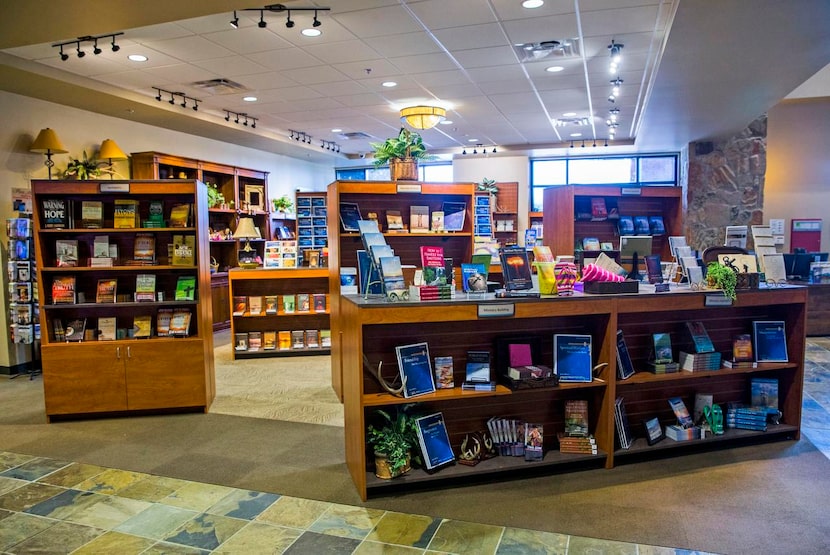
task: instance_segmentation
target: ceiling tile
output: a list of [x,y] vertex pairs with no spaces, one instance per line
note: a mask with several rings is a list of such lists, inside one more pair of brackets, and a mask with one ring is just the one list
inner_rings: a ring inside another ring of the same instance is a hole
[[389,60],[402,71],[406,73],[419,73],[433,71],[451,70],[457,68],[450,57],[443,53],[434,53],[430,54],[423,54],[419,55],[396,57]]
[[575,1],[571,0],[546,0],[541,7],[533,9],[527,9],[522,7],[520,1],[514,0],[491,0],[497,14],[502,21],[529,19],[565,14],[573,14]]
[[631,8],[609,9],[582,13],[581,19],[584,36],[591,36],[602,35],[615,36],[621,33],[636,33],[653,31],[658,14],[658,6],[639,6]]
[[174,39],[155,41],[147,41],[143,43],[153,49],[159,51],[183,61],[192,62],[230,56],[233,52],[202,37],[198,36],[189,36]]
[[270,71],[260,73],[237,76],[234,80],[242,84],[252,91],[257,91],[295,86],[299,85],[297,82],[289,78],[282,73]]
[[395,40],[391,40],[387,37],[364,38],[364,41],[371,47],[380,54],[388,58],[409,55],[414,55],[432,53],[441,51],[441,47],[424,31],[407,33],[398,35]]
[[346,81],[343,81],[327,83],[316,85],[311,85],[312,88],[325,96],[333,97],[348,96],[362,94],[367,92],[367,89],[362,86],[359,82],[350,80]]
[[511,44],[516,44],[554,40],[561,40],[578,37],[578,29],[575,15],[570,14],[556,16],[544,17],[504,22],[504,26]]
[[128,89],[137,89],[141,88],[148,89],[155,85],[159,85],[160,81],[157,77],[147,72],[136,70],[132,70],[106,74],[97,78],[102,82]]
[[509,43],[500,24],[496,23],[488,23],[490,24],[472,25],[438,30],[434,33],[436,37],[446,49],[452,51],[456,50],[502,46]]
[[283,39],[268,29],[260,29],[229,29],[211,33],[204,35],[206,39],[237,54],[249,54],[257,52],[262,52],[292,47],[291,43]]
[[260,97],[267,97],[277,99],[281,101],[289,101],[300,100],[310,98],[317,98],[323,96],[309,87],[301,86],[296,87],[289,87],[257,92]]
[[397,35],[422,30],[422,28],[401,5],[396,5],[345,13],[332,14],[332,18],[348,29],[356,36],[361,38],[382,36]]
[[[390,77],[401,75],[401,70],[395,65],[384,59],[367,60],[343,63],[337,65],[338,70],[349,77],[357,80]],[[397,81],[396,79],[391,79]]]
[[498,109],[504,113],[516,113],[531,112],[540,113],[540,108],[539,101],[533,93],[510,93],[509,94],[491,95],[489,98]]
[[486,95],[522,92],[532,92],[532,86],[530,82],[526,80],[502,80],[500,81],[496,81],[480,83],[478,85],[479,89]]
[[318,44],[307,46],[305,50],[326,63],[331,64],[337,64],[349,62],[356,62],[362,60],[374,60],[379,58],[379,54],[361,40],[355,39],[353,40]]
[[315,57],[297,48],[291,48],[289,49],[282,49],[275,52],[266,52],[250,54],[245,56],[252,61],[270,69],[280,71],[291,69],[318,66],[323,63]]
[[522,69],[519,65],[502,65],[500,66],[473,68],[469,69],[467,73],[476,83],[480,83],[496,81],[513,80],[522,80],[526,81],[527,79]]
[[367,94],[362,94],[347,96],[337,96],[338,101],[347,106],[355,107],[366,106],[372,106],[381,104],[386,105],[387,103],[376,94],[366,93]]
[[157,80],[155,84],[168,83],[186,83],[214,78],[216,74],[211,71],[188,64],[172,64],[174,65],[164,66],[153,68],[148,68],[143,72]]
[[319,66],[317,67],[303,68],[286,70],[284,73],[290,78],[302,84],[307,85],[336,82],[346,79],[346,75],[330,66]]
[[516,63],[517,59],[513,51],[512,47],[508,46],[495,47],[456,51],[451,53],[461,65],[466,68],[487,67],[492,66],[507,65],[512,63]]
[[227,57],[211,59],[195,62],[192,64],[212,72],[217,76],[226,77],[234,77],[262,72],[266,72],[269,69],[252,61],[244,57],[240,56],[231,56]]
[[430,29],[443,29],[496,21],[495,15],[486,3],[479,0],[426,0],[419,2],[414,2],[407,4],[414,14]]

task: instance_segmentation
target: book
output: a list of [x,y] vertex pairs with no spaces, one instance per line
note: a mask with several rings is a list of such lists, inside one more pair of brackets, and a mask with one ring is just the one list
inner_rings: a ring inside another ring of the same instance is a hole
[[161,308],[157,311],[156,318],[156,336],[162,337],[170,335],[170,327],[174,310],[171,308]]
[[715,349],[710,337],[707,332],[703,322],[699,321],[686,321],[686,327],[691,337],[694,347],[696,353],[711,353],[715,351]]
[[564,412],[565,436],[574,437],[585,437],[589,435],[589,423],[588,400],[577,400],[571,399],[565,401]]
[[114,199],[114,215],[113,228],[134,228],[139,227],[138,201],[130,199]]
[[339,207],[339,215],[342,227],[344,232],[359,232],[358,221],[362,220],[359,207],[357,203],[347,202],[340,202]]
[[519,246],[510,246],[499,248],[499,257],[501,264],[504,282],[504,288],[508,291],[527,290],[532,288],[532,281],[530,268],[526,249]]
[[596,237],[586,237],[582,239],[582,249],[585,251],[600,251],[600,240]]
[[340,291],[341,295],[356,295],[359,293],[359,289],[357,273],[357,267],[340,267]]
[[160,200],[156,200],[154,201],[150,201],[148,207],[148,218],[144,227],[164,227],[165,224],[164,219],[164,203]]
[[[195,300],[196,284],[196,276],[179,276],[177,279],[174,300],[179,301],[188,300],[190,301]],[[261,296],[260,298],[260,304],[261,302]]]
[[445,230],[444,225],[444,212],[437,210],[432,212],[431,217],[431,231],[436,232],[441,232]]
[[85,329],[86,329],[86,318],[76,318],[68,320],[64,328],[64,339],[68,342],[78,342],[83,341]]
[[277,346],[277,332],[270,330],[268,331],[263,331],[262,336],[263,350],[276,350]]
[[714,371],[721,368],[721,353],[717,352],[701,353],[688,353],[680,350],[678,363],[680,368],[685,371]]
[[465,368],[465,383],[487,383],[491,382],[490,352],[486,351],[471,350],[467,352]]
[[652,373],[659,374],[675,373],[679,370],[680,366],[678,362],[656,363],[654,361],[650,361],[646,363],[648,368]]
[[410,224],[409,229],[410,233],[426,233],[430,231],[430,214],[428,206],[412,205],[410,208]]
[[264,297],[264,308],[265,314],[278,314],[278,295],[270,295]]
[[689,413],[688,409],[683,401],[680,397],[670,397],[668,402],[677,419],[679,425],[684,428],[690,428],[693,424],[692,416]]
[[407,291],[403,275],[400,257],[395,256],[385,257],[380,259],[380,273],[382,277],[383,285],[387,297],[393,300],[404,300],[407,296]]
[[395,348],[399,371],[404,387],[403,391],[404,397],[408,398],[435,392],[435,386],[427,342],[399,346]]
[[453,363],[453,358],[449,356],[434,357],[434,363],[435,383],[437,389],[450,389],[454,388]]
[[43,227],[46,229],[64,229],[70,227],[69,220],[69,211],[68,200],[64,199],[44,199],[41,204],[43,219]]
[[700,438],[700,428],[692,426],[687,428],[677,425],[668,425],[665,429],[665,436],[675,441],[687,441]]
[[133,337],[138,338],[147,338],[151,337],[152,319],[151,315],[136,315],[133,319]]
[[52,279],[52,304],[76,304],[76,280],[75,276],[54,276]]
[[295,295],[282,295],[282,312],[285,314],[293,314],[296,309],[296,302]]
[[248,351],[260,351],[262,348],[262,333],[258,331],[252,331],[248,333]]
[[625,449],[629,449],[633,442],[633,436],[623,401],[623,397],[617,397],[615,401],[615,426],[617,433],[617,437],[620,448]]
[[305,340],[307,348],[312,348],[316,349],[320,347],[319,334],[319,330],[314,329],[310,330],[305,330]]
[[53,319],[52,328],[53,337],[56,342],[61,342],[65,341],[65,329],[63,323],[59,318]]
[[400,210],[387,210],[386,213],[387,230],[391,231],[396,230],[403,230],[404,226],[402,216]]
[[109,258],[109,236],[104,235],[102,236],[95,236],[93,242],[93,258]]
[[190,215],[190,204],[184,203],[180,203],[172,206],[169,221],[169,227],[187,227]]
[[779,405],[778,397],[779,383],[777,378],[767,378],[753,377],[750,381],[751,403],[752,407],[756,407],[770,409],[777,412]]
[[279,331],[277,335],[278,346],[278,350],[282,351],[286,351],[291,350],[291,332],[286,330],[287,331]]
[[155,288],[156,282],[156,278],[155,274],[136,274],[135,297],[135,301],[139,302],[146,301],[156,301],[156,296]]
[[649,224],[650,234],[654,236],[664,235],[666,232],[664,221],[662,216],[658,215],[648,217]]
[[116,301],[117,278],[103,278],[98,280],[96,291],[96,303],[115,303]]
[[169,335],[176,336],[185,336],[189,335],[189,327],[192,316],[190,310],[183,308],[175,308],[171,318]]
[[632,360],[625,341],[623,331],[618,329],[616,336],[616,350],[617,372],[619,379],[624,380],[632,376],[635,372]]
[[473,293],[487,293],[487,278],[486,280],[487,271],[484,264],[462,263],[461,267],[462,277],[462,288],[464,292]]
[[657,364],[671,363],[673,360],[671,337],[669,333],[652,333],[653,347],[653,357],[652,361]]
[[723,358],[722,361],[723,367],[728,368],[758,368],[758,363],[754,361],[739,361],[731,360],[727,358]]
[[247,300],[248,308],[248,316],[261,316],[263,312],[263,297],[258,295],[254,296],[248,296]]
[[73,239],[55,239],[56,257],[56,265],[59,267],[77,267],[79,258],[78,241]]
[[84,228],[103,228],[103,201],[93,201],[83,200],[81,203],[81,226]]
[[[14,282],[9,284],[11,296],[10,301],[16,303],[29,303],[33,301],[32,288],[33,283],[29,282]],[[36,292],[37,282],[34,282]]]
[[310,312],[310,294],[306,293],[298,293],[296,296],[296,312]]
[[137,233],[135,236],[133,260],[150,262],[155,261],[156,256],[155,249],[155,235],[147,233]]
[[234,351],[248,351],[248,332],[239,332],[234,334]]
[[301,350],[305,349],[305,334],[303,330],[291,330],[291,344],[292,350]]
[[112,341],[116,339],[116,317],[98,317],[98,332],[97,339],[100,341]]
[[647,216],[633,216],[634,234],[637,235],[650,235],[650,226],[649,221]]
[[232,316],[244,316],[247,309],[247,297],[243,296],[233,296],[233,301]]
[[175,266],[193,266],[195,263],[195,236],[191,235],[173,235],[173,254],[171,264]]
[[542,460],[544,458],[543,447],[543,425],[535,423],[525,423],[524,428],[525,434],[523,439],[524,443],[524,457],[526,461]]
[[605,221],[608,217],[608,213],[604,197],[591,197],[591,221]]
[[538,245],[533,246],[533,250],[532,250],[535,262],[548,262],[552,263],[556,261],[549,246],[545,245]]
[[314,293],[312,297],[314,312],[319,313],[324,313],[328,311],[327,304],[327,295],[324,293]]
[[591,335],[571,334],[554,334],[553,361],[554,373],[559,376],[560,382],[591,382],[593,378],[592,373],[592,339]]
[[415,419],[415,428],[423,458],[423,462],[426,470],[431,471],[455,461],[455,456],[450,441],[442,413],[439,412]]
[[320,347],[326,349],[331,347],[331,329],[321,329],[320,332]]
[[784,321],[755,321],[752,323],[753,329],[753,348],[757,362],[788,362],[787,341]]
[[444,213],[444,231],[457,232],[463,231],[464,227],[466,212],[466,203],[462,202],[443,202],[441,211]]
[[442,285],[447,283],[447,276],[445,272],[444,253],[443,247],[439,246],[429,246],[423,245],[419,247],[420,253],[421,264],[423,271],[423,279],[424,285]]

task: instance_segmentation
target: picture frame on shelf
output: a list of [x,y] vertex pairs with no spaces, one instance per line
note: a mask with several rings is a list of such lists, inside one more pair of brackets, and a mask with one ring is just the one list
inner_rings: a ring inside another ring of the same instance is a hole
[[246,184],[244,187],[244,196],[247,210],[252,210],[264,212],[265,210],[265,189],[263,185]]

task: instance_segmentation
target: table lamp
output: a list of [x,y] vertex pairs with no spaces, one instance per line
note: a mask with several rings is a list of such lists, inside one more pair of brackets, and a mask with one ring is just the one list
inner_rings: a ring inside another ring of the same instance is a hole
[[129,158],[112,139],[105,139],[102,143],[99,152],[98,159],[107,159],[109,164],[108,172],[112,180],[114,177],[115,171],[113,165],[113,160],[125,160]]
[[51,171],[54,163],[51,159],[52,154],[67,153],[67,151],[54,131],[50,128],[43,128],[40,132],[30,147],[29,151],[33,152],[46,154],[46,160],[44,163],[48,169],[48,179],[51,179]]
[[256,230],[253,219],[248,217],[241,217],[238,222],[234,237],[238,239],[246,239],[245,244],[243,249],[239,251],[239,266],[243,268],[256,268],[260,265],[256,261],[256,252],[250,247],[250,239],[256,239],[260,237]]

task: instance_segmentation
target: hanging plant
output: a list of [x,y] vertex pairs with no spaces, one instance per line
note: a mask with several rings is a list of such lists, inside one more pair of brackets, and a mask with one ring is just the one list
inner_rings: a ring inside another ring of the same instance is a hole
[[737,274],[730,268],[718,262],[710,262],[707,266],[707,272],[706,277],[708,285],[713,286],[722,290],[725,297],[735,300],[736,296]]

